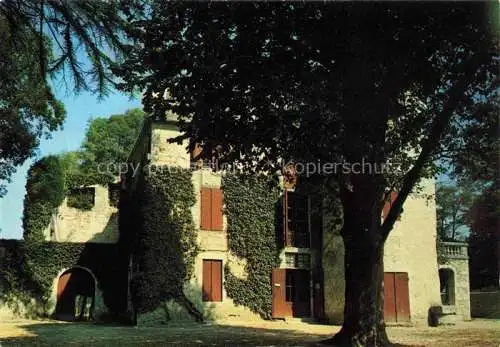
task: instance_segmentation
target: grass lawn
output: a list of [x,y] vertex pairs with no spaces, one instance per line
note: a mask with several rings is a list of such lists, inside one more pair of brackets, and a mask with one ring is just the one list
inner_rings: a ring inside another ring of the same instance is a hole
[[[156,346],[176,345],[197,346],[313,346],[339,329],[339,327],[298,322],[258,322],[240,323],[235,327],[234,323],[223,325],[199,325],[191,323],[159,327],[132,327],[97,325],[90,323],[62,323],[47,321],[21,321],[17,322],[0,322],[0,346],[32,345],[43,346],[139,346],[147,345]],[[462,323],[454,326],[442,326],[437,328],[419,327],[392,327],[387,330],[394,343],[415,346],[500,346],[500,321],[483,320]]]

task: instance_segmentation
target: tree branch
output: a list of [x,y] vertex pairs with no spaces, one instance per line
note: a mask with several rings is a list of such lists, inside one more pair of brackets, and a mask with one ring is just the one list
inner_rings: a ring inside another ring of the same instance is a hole
[[464,63],[463,69],[464,73],[462,77],[455,81],[454,85],[450,89],[448,93],[448,98],[443,107],[443,110],[435,117],[429,133],[427,137],[423,142],[421,147],[422,149],[414,165],[403,178],[402,186],[395,201],[392,205],[387,217],[381,227],[382,240],[386,240],[396,221],[405,201],[420,177],[421,172],[431,155],[433,151],[437,146],[461,100],[465,98],[465,94],[469,82],[483,62],[485,56],[477,53]]

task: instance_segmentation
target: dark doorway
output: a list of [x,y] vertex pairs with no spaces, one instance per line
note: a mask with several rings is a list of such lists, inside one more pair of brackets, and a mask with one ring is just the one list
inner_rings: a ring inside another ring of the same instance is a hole
[[81,268],[73,268],[64,272],[58,279],[57,294],[57,301],[55,313],[55,318],[62,320],[66,320],[71,321],[79,319],[81,320],[92,319],[92,310],[94,305],[95,295],[95,282],[94,278],[88,270]]
[[298,317],[310,317],[311,313],[310,275],[310,271],[301,269],[275,269],[273,272],[273,318]]
[[455,284],[454,273],[452,269],[447,268],[439,269],[440,289],[442,305],[455,305]]

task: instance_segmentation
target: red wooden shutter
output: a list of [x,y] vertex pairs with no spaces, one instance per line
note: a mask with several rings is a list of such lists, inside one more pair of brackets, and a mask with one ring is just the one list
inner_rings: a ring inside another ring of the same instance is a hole
[[211,225],[212,213],[211,188],[201,188],[201,196],[200,201],[201,199],[200,216],[200,229],[205,230],[211,230]]
[[211,230],[222,231],[223,229],[223,208],[222,210],[223,202],[223,195],[221,189],[213,188],[215,189],[211,189]]
[[219,302],[222,301],[222,260],[203,260],[202,288],[202,297],[203,301]]
[[384,317],[386,322],[410,322],[409,290],[408,283],[408,274],[401,272],[392,272],[388,273],[384,273]]
[[385,272],[384,275],[384,318],[386,322],[396,322],[396,297],[394,281],[395,283],[394,273],[389,273]]
[[410,322],[409,292],[408,283],[408,277],[407,273],[395,273],[395,285],[396,311],[396,316],[397,322]]
[[218,260],[212,260],[211,263],[212,266],[211,271],[211,284],[212,282],[211,288],[212,290],[211,301],[219,302],[222,301],[222,261]]
[[212,286],[211,275],[211,261],[209,260],[203,260],[203,264],[202,283],[202,297],[203,301],[211,301]]
[[272,318],[282,318],[286,317],[288,312],[286,302],[286,269],[273,269],[272,272]]

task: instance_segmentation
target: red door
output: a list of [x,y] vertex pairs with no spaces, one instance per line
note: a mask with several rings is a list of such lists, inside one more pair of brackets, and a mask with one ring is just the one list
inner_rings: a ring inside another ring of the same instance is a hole
[[71,276],[71,272],[67,272],[65,273],[59,277],[57,291],[57,300],[60,300],[64,292],[65,291]]
[[410,322],[409,292],[408,283],[408,277],[407,273],[395,273],[395,290],[396,296],[395,294],[396,300],[396,318],[397,322]]
[[289,269],[274,269],[272,276],[272,314],[273,318],[295,317],[309,317],[311,313],[310,278],[309,270]]
[[286,269],[273,269],[272,274],[272,318],[282,318],[292,315],[287,304],[286,306]]
[[205,260],[204,258],[203,262],[202,297],[203,301],[218,302],[222,301],[222,260]]
[[396,322],[396,303],[395,292],[394,277],[394,273],[384,273],[384,318],[386,322]]
[[402,273],[386,272],[384,275],[384,317],[386,322],[409,322],[410,320],[409,293],[408,282],[408,277],[407,273]]

